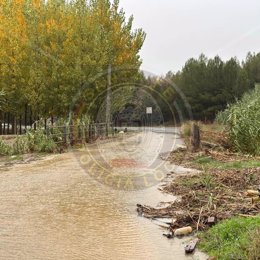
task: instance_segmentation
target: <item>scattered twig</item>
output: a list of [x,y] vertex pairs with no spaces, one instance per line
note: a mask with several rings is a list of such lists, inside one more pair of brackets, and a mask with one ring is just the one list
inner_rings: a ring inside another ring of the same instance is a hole
[[200,221],[202,212],[203,211],[203,207],[202,206],[199,214],[199,218],[197,224],[197,231],[198,233]]

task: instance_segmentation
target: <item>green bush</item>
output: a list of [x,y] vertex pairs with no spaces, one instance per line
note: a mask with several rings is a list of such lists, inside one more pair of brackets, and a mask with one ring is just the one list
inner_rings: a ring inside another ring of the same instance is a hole
[[28,147],[28,150],[32,152],[54,152],[57,147],[57,146],[53,139],[51,135],[49,136],[46,135],[45,130],[41,129],[36,129],[38,130],[32,130],[26,133],[26,134],[23,138],[25,139],[25,143]]
[[229,126],[229,137],[230,141],[233,146],[237,151],[249,154],[256,155],[260,155],[260,89],[256,89],[244,95],[242,99],[238,101],[233,105],[229,105],[227,109],[223,112],[219,113],[217,117],[217,121]]
[[33,152],[46,152],[51,153],[56,151],[57,147],[57,146],[51,135],[47,136],[45,133],[45,130],[41,129],[37,129],[39,130],[32,130],[28,131],[25,135],[19,136],[17,136],[16,140],[12,146],[7,144],[0,139],[0,155],[6,155],[23,154]]
[[181,132],[184,138],[185,137],[190,137],[191,135],[191,130],[192,124],[193,122],[191,121],[189,121],[187,122],[183,124],[182,124],[181,128]]
[[[54,127],[50,127],[45,130],[44,127],[44,121],[40,120],[36,122],[37,126],[37,130],[28,130],[25,135],[18,136],[12,146],[7,144],[0,139],[0,155],[4,155],[23,154],[33,152],[46,152],[51,153],[56,151],[59,143],[63,143],[64,133],[64,125],[68,122],[64,119],[59,119],[61,120],[57,121]],[[75,122],[78,127],[78,129],[85,125],[86,125],[90,122],[89,117],[85,116]],[[77,128],[73,129],[76,131]],[[82,133],[83,135],[83,130]]]
[[13,145],[12,150],[12,154],[23,154],[29,152],[30,152],[27,136],[17,136],[15,143]]
[[1,139],[0,140],[0,155],[11,155],[12,153],[12,148]]

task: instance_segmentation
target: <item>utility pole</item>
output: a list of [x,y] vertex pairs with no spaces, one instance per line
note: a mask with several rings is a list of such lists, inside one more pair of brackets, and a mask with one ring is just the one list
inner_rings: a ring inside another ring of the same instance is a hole
[[110,62],[108,66],[107,84],[107,88],[106,105],[106,134],[108,137],[108,132],[109,126],[111,122],[111,75],[112,71],[111,64]]

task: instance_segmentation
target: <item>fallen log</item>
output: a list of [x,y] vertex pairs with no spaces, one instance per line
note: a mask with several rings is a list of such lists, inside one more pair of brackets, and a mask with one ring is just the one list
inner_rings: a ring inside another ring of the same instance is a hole
[[218,144],[211,143],[206,141],[201,141],[201,145],[204,147],[211,149],[219,148],[222,147]]
[[246,192],[246,196],[253,197],[259,195],[260,195],[259,191],[253,190],[247,190]]
[[152,219],[152,223],[156,224],[157,225],[162,228],[169,229],[170,228],[170,224],[159,221],[156,219]]
[[238,216],[248,218],[255,218],[259,216],[257,215],[252,215],[242,214],[238,214]]

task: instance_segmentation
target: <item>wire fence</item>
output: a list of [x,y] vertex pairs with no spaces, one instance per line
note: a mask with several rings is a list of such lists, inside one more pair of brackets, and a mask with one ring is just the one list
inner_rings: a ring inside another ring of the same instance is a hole
[[48,136],[53,139],[57,143],[67,143],[91,142],[99,138],[113,136],[114,134],[114,128],[112,123],[109,124],[105,123],[95,123],[72,125],[57,125],[58,118],[50,117],[45,119],[41,119],[36,115],[32,113],[32,109],[26,105],[22,110],[21,108],[22,113],[19,115],[15,115],[14,113],[6,112],[0,110],[0,136],[10,136],[23,135],[29,132],[28,131],[40,129]]
[[114,136],[115,132],[114,127],[112,123],[91,123],[87,124],[67,125],[68,124],[61,125],[57,125],[53,118],[44,119],[39,121],[39,118],[36,119],[31,113],[24,113],[24,115],[19,117],[15,116],[10,113],[5,113],[0,110],[0,136],[10,136],[23,135],[27,133],[32,130],[42,130],[48,137],[52,139],[58,144],[63,144],[88,143],[92,142],[99,138]]
[[81,125],[72,125],[54,126],[50,126],[46,128],[46,135],[53,139],[57,144],[67,144],[86,143],[90,143],[100,138],[110,137],[115,135],[115,128],[114,128],[112,123],[109,124],[105,123],[91,123],[93,124]]

